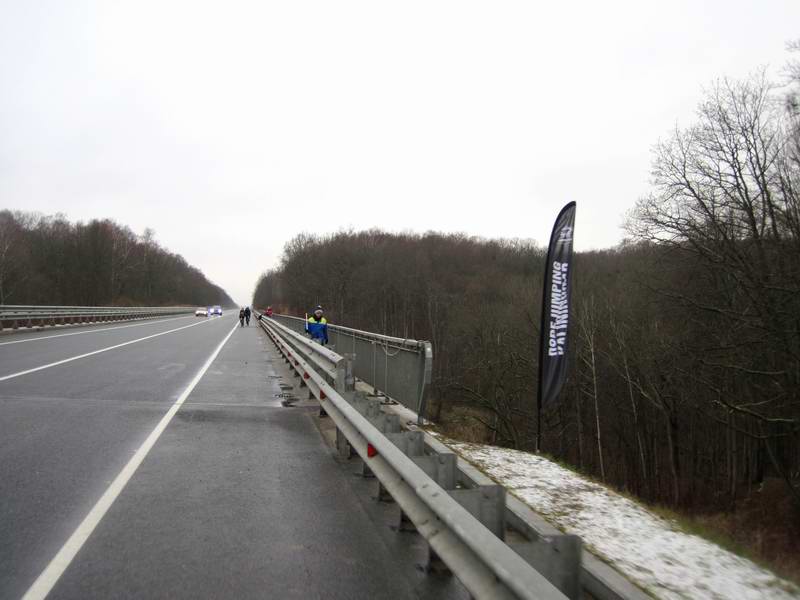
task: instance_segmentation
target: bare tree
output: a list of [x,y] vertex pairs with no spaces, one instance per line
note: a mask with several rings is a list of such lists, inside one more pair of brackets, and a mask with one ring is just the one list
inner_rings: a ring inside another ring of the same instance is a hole
[[705,285],[672,291],[675,299],[754,338],[767,342],[756,366],[718,362],[716,367],[761,372],[780,388],[779,398],[755,410],[743,408],[749,401],[730,404],[733,410],[746,410],[754,416],[766,418],[770,408],[785,399],[797,402],[800,355],[800,334],[796,317],[800,309],[800,198],[792,184],[796,174],[786,171],[787,137],[780,108],[770,95],[771,87],[762,74],[744,82],[723,81],[714,86],[699,111],[699,123],[685,131],[677,130],[671,139],[658,145],[653,171],[656,192],[638,203],[627,226],[639,239],[657,241],[694,256],[707,271],[698,274]]
[[17,285],[23,282],[26,277],[26,266],[24,262],[25,249],[23,243],[24,232],[26,217],[20,213],[14,213],[4,209],[0,214],[0,304],[6,304],[14,295]]
[[597,345],[598,329],[596,309],[594,297],[590,295],[587,299],[582,302],[577,312],[579,347],[579,360],[582,365],[587,381],[581,388],[582,393],[591,399],[594,405],[596,441],[601,479],[605,482],[606,478],[601,428],[601,423],[598,388],[598,371],[597,358],[598,350]]

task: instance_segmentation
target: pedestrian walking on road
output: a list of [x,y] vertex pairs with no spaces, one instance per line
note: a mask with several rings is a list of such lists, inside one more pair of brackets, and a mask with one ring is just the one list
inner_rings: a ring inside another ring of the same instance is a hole
[[240,324],[241,327],[244,327],[245,313],[244,308],[241,308],[239,312],[239,316]]
[[321,306],[317,306],[314,311],[311,317],[308,318],[306,324],[306,330],[313,341],[323,345],[328,345],[327,321],[323,314],[323,310]]
[[249,328],[249,326],[251,315],[251,310],[249,306],[246,306],[244,310],[244,314],[246,322],[246,324]]

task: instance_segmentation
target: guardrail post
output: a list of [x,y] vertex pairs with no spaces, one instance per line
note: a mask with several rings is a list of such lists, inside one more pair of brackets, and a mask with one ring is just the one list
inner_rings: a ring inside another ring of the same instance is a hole
[[402,429],[399,416],[395,414],[385,414],[383,433],[398,433]]
[[383,349],[384,355],[384,379],[383,392],[385,396],[390,397],[391,395],[389,388],[389,365],[388,346],[384,345]]
[[375,428],[384,433],[386,429],[388,420],[388,415],[382,412],[369,418],[370,421]]
[[399,433],[388,433],[384,435],[405,454],[410,457],[420,457],[424,455],[424,435],[422,431],[406,431]]
[[505,536],[505,488],[499,485],[481,485],[475,488],[450,490],[450,495],[502,541]]
[[[452,490],[448,493],[500,539],[504,539],[505,519],[505,488],[498,485],[487,485],[467,490]],[[449,570],[429,544],[428,549],[428,558],[426,570],[445,574]]]
[[[456,489],[457,475],[457,457],[455,453],[451,452],[445,452],[440,454],[421,456],[411,456],[412,460],[430,477],[443,489],[447,491]],[[416,531],[416,527],[413,523],[403,511],[401,511],[398,526],[398,531]]]
[[380,393],[377,387],[377,343],[374,341],[372,341],[373,360],[372,377],[371,376],[373,391],[372,395],[378,397]]
[[[424,435],[422,431],[406,431],[399,433],[388,433],[384,435],[389,439],[409,457],[416,457],[424,455]],[[393,502],[394,500],[391,495],[379,480],[377,500],[383,502]]]
[[367,406],[367,411],[365,416],[370,420],[380,416],[382,414],[381,405],[380,401],[374,398],[369,398]]
[[418,417],[418,425],[423,426],[426,417],[428,389],[432,381],[433,348],[431,342],[422,342],[424,351],[421,357],[421,367],[422,373],[419,378],[420,386],[417,411]]
[[344,354],[345,361],[344,362],[344,391],[353,391],[355,388],[355,378],[353,374],[353,363],[356,357],[356,354]]
[[336,431],[336,446],[338,453],[341,458],[350,459],[353,455],[353,451],[352,447],[346,437],[337,426]]
[[343,394],[348,391],[346,384],[346,367],[344,363],[339,363],[341,364],[336,365],[336,370],[334,378],[333,385],[334,389],[341,394]]
[[452,452],[444,452],[435,455],[419,456],[412,457],[413,461],[430,477],[441,487],[446,490],[455,490],[457,481],[457,456]]
[[366,409],[368,402],[366,395],[363,391],[356,391],[353,396],[351,403],[357,411],[363,415],[366,413]]
[[577,600],[583,597],[581,591],[581,564],[582,542],[579,536],[563,534],[543,537],[529,542],[509,544],[512,549],[531,565],[571,600]]

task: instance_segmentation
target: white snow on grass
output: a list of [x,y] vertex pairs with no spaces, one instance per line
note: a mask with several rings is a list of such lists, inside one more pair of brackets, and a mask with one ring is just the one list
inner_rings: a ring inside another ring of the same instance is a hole
[[596,483],[591,482],[543,457],[524,452],[495,447],[442,440],[467,460],[475,465],[564,532],[581,536],[587,549],[609,562],[634,582],[658,598],[669,599],[780,600],[800,598],[800,588],[776,576],[767,570],[698,536],[681,531],[677,524]]

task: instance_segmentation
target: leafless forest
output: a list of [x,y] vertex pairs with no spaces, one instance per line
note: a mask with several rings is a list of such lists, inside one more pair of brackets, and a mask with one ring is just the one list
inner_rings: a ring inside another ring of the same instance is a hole
[[[757,74],[745,81],[719,81],[706,91],[695,122],[668,135],[653,149],[652,192],[635,203],[626,219],[627,241],[614,249],[576,254],[572,313],[570,377],[558,401],[544,417],[543,449],[557,458],[645,500],[692,515],[706,515],[706,522],[757,554],[797,574],[800,531],[800,131],[796,97]],[[487,240],[444,234],[392,234],[376,230],[322,236],[300,235],[286,245],[281,267],[263,274],[255,292],[254,303],[297,315],[321,302],[333,322],[405,337],[430,339],[435,347],[434,401],[428,414],[450,433],[524,449],[533,449],[540,301],[545,249],[531,242]]]
[[109,220],[93,220],[87,223],[71,223],[61,216],[47,216],[17,211],[1,210],[0,215],[0,304],[78,305],[95,306],[120,305],[158,306],[167,305],[211,304],[230,305],[234,304],[224,290],[210,282],[197,268],[191,266],[179,255],[171,253],[157,243],[150,229],[139,237],[126,227]]

